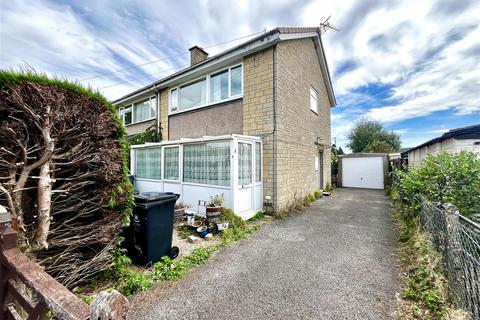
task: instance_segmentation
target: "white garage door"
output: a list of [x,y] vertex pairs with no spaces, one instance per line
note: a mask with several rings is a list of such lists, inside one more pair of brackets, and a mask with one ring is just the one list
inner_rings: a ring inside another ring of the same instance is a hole
[[358,158],[342,158],[342,185],[345,187],[379,189],[384,189],[384,182],[383,157],[360,157]]

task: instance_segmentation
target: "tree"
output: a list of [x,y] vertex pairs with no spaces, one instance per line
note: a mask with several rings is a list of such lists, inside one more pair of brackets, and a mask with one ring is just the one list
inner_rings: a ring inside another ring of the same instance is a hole
[[370,151],[366,151],[366,147],[371,143],[377,142],[384,142],[392,147],[392,151],[397,151],[400,147],[400,136],[396,133],[387,131],[381,122],[369,119],[364,117],[356,121],[354,127],[348,132],[347,137],[349,141],[348,147],[354,152],[372,152]]
[[395,151],[392,147],[391,145],[384,141],[375,140],[371,142],[363,149],[363,152],[372,153],[390,153]]
[[14,225],[19,233],[19,246],[59,281],[70,288],[89,277],[108,268],[113,261],[112,250],[117,244],[122,224],[129,212],[132,200],[132,188],[127,176],[128,145],[125,140],[124,128],[113,106],[100,95],[64,81],[52,80],[37,74],[0,71],[0,203],[8,208]]

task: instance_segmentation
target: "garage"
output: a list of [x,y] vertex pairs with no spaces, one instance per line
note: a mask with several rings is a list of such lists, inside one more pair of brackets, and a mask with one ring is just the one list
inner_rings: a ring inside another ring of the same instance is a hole
[[379,153],[357,153],[353,154],[343,155],[339,156],[339,176],[341,180],[340,185],[343,187],[377,189],[384,189],[384,181],[387,170],[387,154]]

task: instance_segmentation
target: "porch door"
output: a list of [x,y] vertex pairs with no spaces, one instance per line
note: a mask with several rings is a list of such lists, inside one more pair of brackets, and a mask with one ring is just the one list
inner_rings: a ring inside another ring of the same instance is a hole
[[324,173],[323,166],[323,151],[319,151],[318,162],[319,160],[318,166],[319,170],[318,174],[319,178],[319,189],[323,189],[324,187],[324,182],[323,171]]
[[239,214],[253,210],[253,170],[254,166],[253,159],[253,154],[254,146],[252,142],[244,142],[238,141],[238,161],[237,166],[238,174],[237,185],[236,187],[237,191],[236,206]]

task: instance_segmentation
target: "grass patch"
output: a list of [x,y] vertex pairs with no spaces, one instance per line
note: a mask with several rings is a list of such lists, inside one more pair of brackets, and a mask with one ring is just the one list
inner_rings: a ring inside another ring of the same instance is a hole
[[[435,251],[423,232],[420,228],[416,217],[396,199],[396,192],[392,188],[392,198],[394,199],[395,211],[395,219],[399,227],[400,257],[403,266],[405,277],[404,287],[402,293],[402,297],[409,302],[409,309],[400,311],[419,319],[451,319],[451,315],[453,310],[449,308],[447,288],[447,283],[442,273],[440,258],[439,254]],[[455,317],[455,319],[464,319],[461,317]]]
[[249,221],[251,222],[264,219],[264,215],[265,216],[263,212],[262,211],[258,211],[255,215],[248,220]]
[[302,198],[295,195],[293,200],[288,203],[283,209],[276,211],[273,215],[275,219],[283,219],[289,216],[292,216],[301,212],[306,208],[310,206],[312,202],[313,202],[322,197],[322,194],[320,190],[316,190],[312,193],[308,193]]
[[180,238],[185,240],[186,239],[193,233],[191,228],[189,226],[185,225],[179,225],[181,226],[177,226],[177,228],[178,234]]

